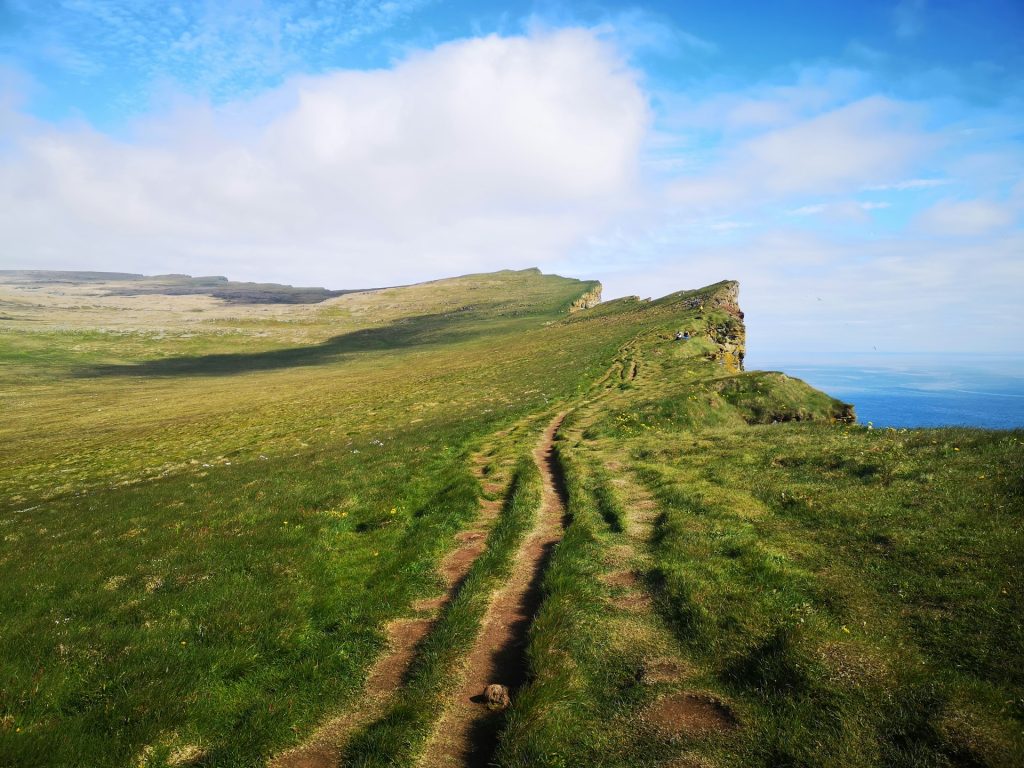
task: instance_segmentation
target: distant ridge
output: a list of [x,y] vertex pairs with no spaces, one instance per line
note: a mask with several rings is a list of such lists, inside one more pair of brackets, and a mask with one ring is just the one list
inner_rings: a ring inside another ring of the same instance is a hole
[[205,276],[195,277],[184,274],[169,274],[150,276],[132,273],[85,271],[12,270],[0,270],[0,276],[12,283],[53,284],[108,284],[127,283],[127,285],[105,285],[105,294],[111,296],[173,295],[207,295],[233,304],[315,304],[331,298],[368,289],[353,289],[331,290],[321,287],[298,287],[280,284],[233,281],[223,276]]

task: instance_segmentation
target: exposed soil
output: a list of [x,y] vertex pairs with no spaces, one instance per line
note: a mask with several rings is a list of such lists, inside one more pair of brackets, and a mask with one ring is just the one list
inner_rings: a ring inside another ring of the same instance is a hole
[[709,695],[693,693],[678,693],[658,700],[647,712],[646,719],[659,730],[669,735],[701,735],[732,730],[737,726],[737,721],[731,709],[723,702]]
[[344,742],[351,733],[382,714],[391,694],[399,685],[413,657],[416,647],[432,626],[433,619],[398,619],[387,626],[388,650],[382,654],[370,670],[361,700],[355,709],[331,720],[320,728],[308,742],[277,757],[268,764],[272,768],[333,768],[337,765]]
[[562,536],[566,515],[565,493],[553,454],[553,440],[565,414],[561,414],[551,422],[534,452],[534,457],[543,477],[543,500],[536,524],[521,546],[513,565],[513,572],[503,588],[496,592],[483,622],[481,631],[468,657],[464,675],[460,688],[441,719],[428,745],[421,764],[430,768],[475,768],[487,765],[493,753],[501,714],[487,709],[484,691],[490,684],[506,685],[513,698],[526,679],[526,634],[533,616],[540,604],[540,582],[553,549]]
[[649,597],[644,594],[627,594],[611,598],[611,601],[613,605],[622,610],[635,611],[645,611],[650,609],[652,603]]
[[652,685],[662,683],[676,682],[690,672],[689,668],[677,659],[669,657],[652,659],[645,663],[641,675],[641,681],[645,684]]
[[634,588],[638,585],[638,580],[635,574],[630,571],[619,571],[604,575],[602,579],[608,586],[627,588]]
[[[472,527],[456,535],[457,546],[444,559],[438,568],[447,586],[441,594],[415,601],[411,606],[414,611],[430,614],[426,617],[398,619],[387,625],[388,648],[378,659],[369,672],[362,696],[349,711],[329,721],[318,729],[308,742],[278,756],[268,763],[268,768],[336,768],[344,745],[353,732],[382,715],[395,692],[401,685],[419,644],[433,626],[437,616],[446,603],[454,596],[476,559],[486,548],[486,532],[500,511],[503,502],[483,500],[481,512]],[[482,466],[478,461],[478,476]]]

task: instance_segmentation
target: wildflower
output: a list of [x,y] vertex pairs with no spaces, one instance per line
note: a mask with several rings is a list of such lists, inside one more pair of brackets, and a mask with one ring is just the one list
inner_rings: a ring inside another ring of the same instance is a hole
[[288,525],[288,521],[286,519],[283,523],[283,525]]
[[179,643],[183,646],[184,646],[188,643],[184,640]]
[[960,448],[955,446],[953,450],[956,452],[959,452],[960,450]]
[[841,628],[842,631],[847,634],[850,634],[850,631],[846,625],[843,625]]
[[396,508],[392,508],[390,511],[390,513],[391,515],[395,515],[397,511],[397,509]]

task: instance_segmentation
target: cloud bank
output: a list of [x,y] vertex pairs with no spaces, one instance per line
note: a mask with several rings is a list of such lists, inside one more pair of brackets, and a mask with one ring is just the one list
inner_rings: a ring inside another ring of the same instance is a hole
[[407,282],[448,273],[534,265],[549,261],[605,219],[636,203],[638,159],[651,116],[637,77],[614,48],[587,31],[571,29],[526,37],[486,37],[454,42],[411,55],[391,68],[296,78],[257,99],[217,106],[189,101],[137,124],[128,138],[111,138],[84,125],[53,127],[8,116],[19,128],[0,155],[0,227],[7,237],[2,260],[8,265],[159,271],[169,263],[182,272],[226,271],[234,277],[262,277],[350,286]]
[[178,94],[115,136],[81,122],[49,123],[32,118],[12,95],[26,86],[0,72],[7,97],[0,99],[0,268],[60,268],[207,274],[344,288],[397,284],[477,271],[531,266],[606,282],[606,295],[656,296],[729,278],[742,281],[753,350],[800,350],[806,356],[878,349],[1023,353],[1024,306],[1008,287],[1024,282],[1024,159],[1012,102],[986,111],[948,97],[912,100],[895,94],[866,70],[827,66],[792,67],[730,89],[717,80],[660,86],[630,58],[630,44],[649,52],[665,41],[719,59],[725,54],[632,16],[623,35],[603,25],[552,29],[536,25],[523,35],[474,37],[412,52],[385,68],[296,77],[255,97],[216,103]]

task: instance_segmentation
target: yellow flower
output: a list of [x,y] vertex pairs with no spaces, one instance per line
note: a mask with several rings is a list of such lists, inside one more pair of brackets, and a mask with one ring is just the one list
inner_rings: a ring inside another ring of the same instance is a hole
[[953,451],[959,452],[960,450],[960,448],[958,447],[954,447]]

